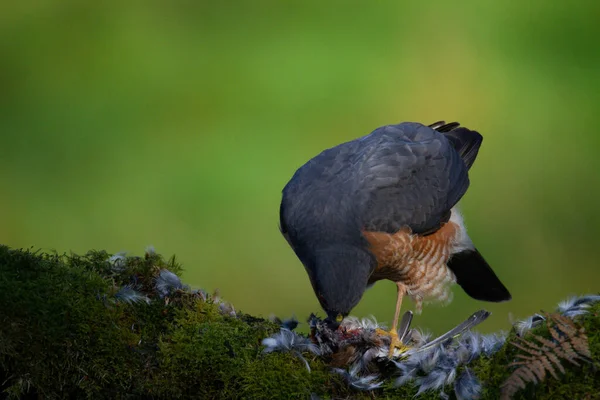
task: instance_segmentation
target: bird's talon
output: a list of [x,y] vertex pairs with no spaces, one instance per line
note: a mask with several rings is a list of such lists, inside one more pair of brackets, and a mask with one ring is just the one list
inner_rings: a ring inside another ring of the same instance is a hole
[[397,342],[390,345],[389,357],[391,358],[393,357],[395,352],[396,351],[393,350],[398,349],[399,353],[399,355],[402,355],[406,353],[411,349],[410,346],[407,346],[403,344],[400,340],[397,340]]
[[378,335],[383,336],[388,336],[389,334],[389,332],[380,328],[376,328],[376,330],[375,330]]
[[378,328],[376,330],[377,334],[390,337],[390,343],[388,357],[393,359],[396,349],[398,349],[401,355],[406,352],[411,348],[403,343],[398,336],[398,334],[395,330],[387,331],[382,329]]
[[391,331],[389,332],[390,340],[389,350],[388,357],[393,359],[395,352],[397,348],[401,353],[406,352],[405,347],[401,341],[400,340],[396,331]]

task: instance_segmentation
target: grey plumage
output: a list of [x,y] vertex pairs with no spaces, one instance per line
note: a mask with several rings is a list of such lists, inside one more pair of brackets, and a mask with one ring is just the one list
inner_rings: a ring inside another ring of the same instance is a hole
[[[328,240],[330,227],[342,224],[346,228],[355,228],[344,233],[359,236],[361,228],[392,233],[407,225],[417,234],[437,227],[448,211],[455,205],[465,192],[469,184],[466,165],[445,135],[419,123],[403,123],[379,128],[368,135],[324,151],[298,170],[284,190],[282,205],[285,229],[296,236],[303,227],[314,226],[310,233]],[[308,203],[318,212],[313,215],[305,215]],[[297,239],[310,240],[305,233]],[[321,219],[324,214],[328,220]]]
[[414,233],[424,233],[437,229],[442,221],[447,220],[447,213],[460,199],[466,191],[469,184],[467,169],[460,156],[443,134],[421,124],[405,123],[380,128],[374,131],[367,140],[371,142],[364,151],[367,155],[360,165],[358,177],[360,194],[358,201],[361,212],[361,222],[366,230],[379,231],[393,233],[408,225]]
[[[389,231],[408,225],[417,231],[429,229],[439,222],[448,205],[458,200],[468,184],[466,168],[442,134],[420,124],[406,123],[380,128],[366,136],[324,151],[298,169],[283,191],[280,213],[280,229],[305,267],[321,305],[332,316],[337,313],[348,314],[361,298],[376,262],[374,257],[368,250],[361,228]],[[453,190],[449,198],[443,194],[448,190],[450,174],[453,181],[466,180],[463,189]],[[423,187],[416,187],[414,176],[424,179]],[[389,201],[402,190],[402,198]],[[447,159],[441,156],[449,154]]]

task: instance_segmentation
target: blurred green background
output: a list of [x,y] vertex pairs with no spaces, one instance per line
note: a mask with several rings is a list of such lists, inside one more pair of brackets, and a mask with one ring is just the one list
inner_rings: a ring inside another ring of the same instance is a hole
[[[454,302],[447,307],[429,306],[414,323],[439,334],[483,306],[494,313],[480,330],[509,329],[510,321],[553,306],[568,295],[600,291],[600,265],[598,260],[600,175],[600,129],[598,123],[600,97],[599,4],[592,1],[564,2],[542,0],[525,2],[346,2],[108,2],[48,1],[4,2],[0,7],[0,244],[84,253],[91,248],[142,254],[148,244],[167,256],[175,253],[186,267],[185,282],[210,290],[219,287],[223,297],[245,312],[261,315],[296,316],[301,320],[320,309],[303,268],[277,229],[281,189],[300,165],[325,148],[367,134],[378,126],[405,121],[455,120],[482,133],[486,139],[472,173],[472,186],[461,204],[473,240],[513,293],[513,301],[499,305],[477,302],[456,288]],[[395,304],[395,285],[382,281],[367,293],[353,314],[390,322]]]

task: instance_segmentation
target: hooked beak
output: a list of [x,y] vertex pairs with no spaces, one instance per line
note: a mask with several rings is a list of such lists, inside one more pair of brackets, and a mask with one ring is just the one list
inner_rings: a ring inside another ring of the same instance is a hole
[[328,328],[334,331],[338,329],[340,325],[344,318],[344,316],[340,313],[336,315],[335,314],[335,318],[332,318],[332,316],[329,316],[329,317],[325,319],[325,323],[327,324]]

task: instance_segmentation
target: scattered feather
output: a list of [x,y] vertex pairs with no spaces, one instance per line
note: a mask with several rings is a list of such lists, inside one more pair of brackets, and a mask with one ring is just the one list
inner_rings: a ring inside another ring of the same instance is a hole
[[[416,371],[417,373],[416,369],[408,369],[406,373],[403,374],[398,378],[394,381],[394,386],[397,387],[405,385],[417,378]],[[400,370],[403,367],[399,367]]]
[[430,391],[438,390],[443,390],[444,386],[451,384],[455,380],[456,370],[451,370],[449,371],[441,369],[435,369],[426,375],[422,377],[418,377],[416,380],[416,384],[418,388],[417,396],[423,393]]
[[204,301],[206,301],[208,297],[208,296],[207,292],[201,289],[196,289],[192,291],[192,294],[197,296],[201,298]]
[[114,271],[118,273],[122,272],[125,268],[126,264],[126,252],[119,252],[109,257],[108,261],[111,265]]
[[220,303],[221,301],[220,291],[219,288],[215,288],[211,296],[212,301],[215,303]]
[[369,371],[371,366],[372,362],[378,358],[386,357],[386,353],[384,349],[381,349],[377,347],[368,348],[359,358],[358,363],[361,371]]
[[484,335],[481,335],[481,343],[482,351],[485,356],[489,357],[498,351],[502,348],[506,341],[506,334],[502,332],[500,333],[496,333]]
[[470,331],[467,331],[460,336],[457,341],[457,347],[455,351],[461,360],[461,363],[469,363],[474,359],[480,356],[482,349],[482,335],[478,333]]
[[302,352],[310,352],[317,355],[321,355],[319,348],[308,339],[286,329],[281,329],[279,333],[275,334],[268,338],[263,339],[262,343],[265,348],[262,352],[269,353],[277,351],[282,352],[289,352],[295,355],[302,361],[309,372],[312,371],[309,364],[302,354]]
[[290,318],[282,321],[282,322],[281,326],[285,329],[287,329],[291,331],[295,329],[298,325],[299,323],[297,319],[293,316]]
[[182,290],[186,288],[182,283],[180,279],[177,275],[166,269],[162,269],[156,279],[155,288],[161,298],[167,297],[173,292],[177,290]]
[[349,385],[351,387],[358,390],[363,391],[367,391],[374,390],[382,386],[383,382],[376,380],[380,377],[375,374],[361,376],[358,374],[359,370],[358,366],[354,366],[348,371],[344,369],[336,368],[333,369],[334,372],[342,375]]
[[573,318],[580,315],[586,314],[592,304],[600,301],[600,295],[586,295],[588,296],[574,297],[569,298],[563,301],[558,304],[558,311],[567,317]]
[[271,316],[269,319],[273,322],[279,325],[281,328],[286,329],[292,331],[297,328],[297,327],[299,323],[295,316],[293,316],[287,319],[283,320],[275,316]]
[[500,337],[480,334],[469,330],[474,326],[487,318],[489,313],[481,311],[474,314],[466,320],[445,334],[430,341],[428,336],[417,330],[411,330],[409,346],[413,346],[406,358],[395,362],[399,377],[395,381],[395,385],[400,386],[411,382],[418,388],[418,394],[430,391],[438,391],[441,397],[444,388],[454,383],[456,379],[459,367],[467,365],[483,354],[490,354],[498,349],[498,343],[504,341]]
[[[335,372],[343,375],[351,387],[361,390],[372,390],[382,385],[381,376],[375,375],[372,371],[379,371],[378,366],[395,366],[395,386],[414,384],[419,394],[431,391],[438,391],[438,395],[444,397],[446,388],[452,387],[458,399],[478,399],[482,392],[482,384],[474,373],[467,366],[482,356],[489,357],[496,353],[506,344],[507,334],[503,332],[484,335],[470,330],[476,325],[486,319],[490,313],[483,310],[474,314],[466,320],[445,334],[431,340],[431,334],[407,327],[403,342],[411,349],[392,359],[388,358],[389,337],[378,333],[377,329],[385,329],[373,318],[361,319],[347,316],[338,331],[333,331],[318,317],[311,315],[308,321],[311,332],[311,338],[322,356],[331,357],[331,366],[336,368]],[[553,318],[552,340],[536,337],[536,342],[531,342],[541,349],[551,347],[566,354],[567,361],[575,363],[589,353],[584,339],[570,343],[570,348],[564,347],[570,335],[575,335],[577,331],[570,327],[567,322],[556,322],[557,318],[565,319],[588,312],[591,304],[600,300],[600,296],[585,296],[569,299],[559,305],[559,311],[566,316],[556,314]],[[545,321],[550,323],[544,315],[536,314],[515,324],[515,328],[520,338]],[[539,379],[534,371],[522,378],[527,379],[532,373],[535,379]],[[532,347],[525,347],[530,350],[541,351]],[[533,358],[532,352],[525,355]],[[553,367],[559,371],[561,367]]]
[[219,305],[219,310],[222,314],[231,316],[232,317],[236,317],[236,312],[232,304],[225,302],[220,302]]
[[407,341],[413,346],[418,348],[429,342],[431,339],[432,334],[429,332],[424,332],[420,330],[416,329],[411,329],[409,332]]
[[414,357],[415,357],[419,367],[426,374],[430,372],[435,368],[439,361],[440,357],[444,356],[445,349],[441,344],[432,348],[428,351],[416,353]]
[[522,336],[532,329],[540,325],[545,319],[545,317],[537,313],[525,319],[516,322],[515,327],[516,331],[519,336]]
[[128,304],[133,304],[137,303],[144,302],[148,304],[150,303],[150,299],[145,295],[141,293],[136,290],[130,285],[125,285],[119,289],[119,290],[114,296],[116,302],[122,302]]
[[454,389],[456,396],[458,400],[472,400],[479,399],[481,395],[482,388],[481,384],[475,375],[471,371],[468,367],[463,372],[456,380],[454,384]]
[[262,343],[266,348],[262,352],[268,353],[276,351],[290,351],[294,350],[302,352],[307,351],[320,356],[321,353],[318,347],[310,341],[311,340],[286,329],[281,329],[281,331],[263,340]]
[[376,320],[374,316],[369,317],[361,319],[353,316],[348,316],[350,317],[346,317],[342,323],[342,327],[348,330],[365,330],[386,329],[385,326],[381,326]]

